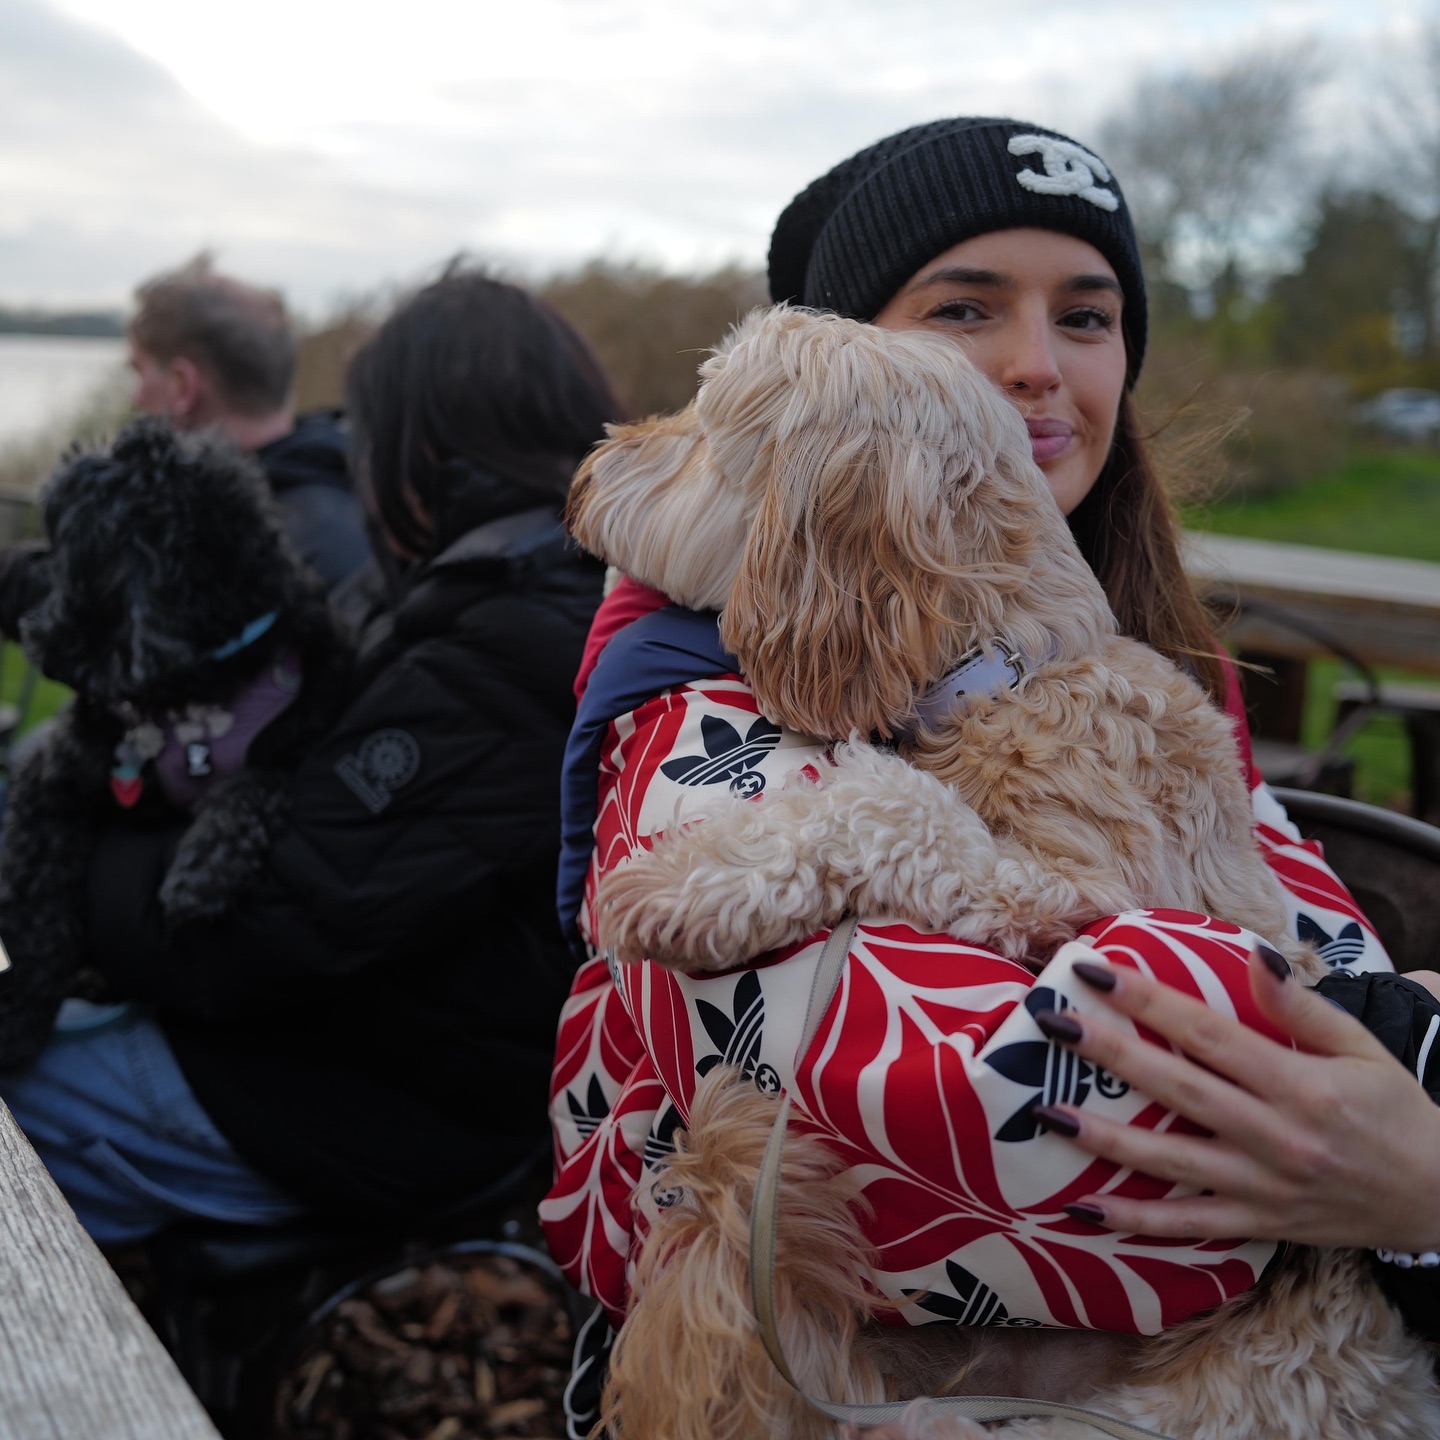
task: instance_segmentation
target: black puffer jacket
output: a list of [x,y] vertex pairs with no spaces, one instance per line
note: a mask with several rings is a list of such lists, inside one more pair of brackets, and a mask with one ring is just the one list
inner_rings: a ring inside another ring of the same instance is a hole
[[118,817],[91,872],[91,958],[117,992],[152,1001],[195,1094],[224,1133],[257,1167],[323,1211],[391,1215],[459,1198],[523,1157],[546,1133],[547,1086],[556,1020],[571,968],[553,913],[561,756],[573,713],[572,681],[601,584],[600,567],[566,549],[553,512],[514,513],[513,491],[491,498],[505,517],[471,529],[410,578],[399,604],[365,628],[355,697],[333,732],[294,775],[294,820],[273,846],[266,879],[224,923],[164,933],[155,896],[175,835],[171,826],[144,831]]
[[348,468],[348,438],[339,412],[315,411],[299,415],[291,432],[254,452],[266,475],[280,511],[286,532],[301,558],[313,569],[328,589],[332,588],[370,560],[370,548],[365,532],[362,509],[354,491]]

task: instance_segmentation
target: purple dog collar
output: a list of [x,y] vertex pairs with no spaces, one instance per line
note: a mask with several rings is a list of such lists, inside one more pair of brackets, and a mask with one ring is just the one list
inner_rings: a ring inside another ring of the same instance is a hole
[[917,698],[915,705],[916,719],[902,734],[902,738],[911,738],[920,727],[936,728],[974,697],[995,694],[1002,690],[1015,688],[1032,667],[1025,657],[1004,642],[995,641],[989,653],[978,647],[965,656],[956,667]]

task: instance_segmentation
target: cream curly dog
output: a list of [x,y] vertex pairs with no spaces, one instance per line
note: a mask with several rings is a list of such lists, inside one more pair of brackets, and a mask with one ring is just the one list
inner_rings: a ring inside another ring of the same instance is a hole
[[[633,459],[636,483],[668,471],[663,487],[696,499],[690,523],[673,525],[681,566],[657,554],[659,572],[691,580],[676,600],[722,611],[721,632],[767,717],[800,732],[843,742],[823,778],[753,804],[731,802],[611,875],[600,893],[604,939],[622,959],[649,958],[688,969],[723,969],[833,923],[846,911],[894,916],[1023,958],[1044,958],[1089,919],[1134,908],[1169,906],[1222,916],[1257,933],[1304,966],[1306,952],[1287,934],[1281,889],[1258,857],[1231,724],[1171,662],[1118,632],[1105,598],[1032,458],[1020,416],[952,343],[782,308],[753,315],[711,362],[694,414],[613,440],[588,466],[591,476]],[[968,658],[1004,676],[1000,687],[934,713],[922,697]],[[575,509],[581,540],[610,554],[589,523],[597,498],[583,487]],[[655,504],[647,528],[658,548],[673,517]],[[687,552],[708,541],[710,573],[691,573]],[[871,734],[902,742],[894,753],[864,743]],[[733,516],[748,521],[732,541],[724,523]]]

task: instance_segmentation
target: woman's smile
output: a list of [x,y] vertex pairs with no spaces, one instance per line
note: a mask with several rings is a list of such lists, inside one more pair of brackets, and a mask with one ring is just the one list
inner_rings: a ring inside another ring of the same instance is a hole
[[1032,453],[1036,463],[1042,467],[1058,459],[1069,448],[1074,436],[1074,426],[1060,420],[1026,417],[1026,425],[1031,441]]

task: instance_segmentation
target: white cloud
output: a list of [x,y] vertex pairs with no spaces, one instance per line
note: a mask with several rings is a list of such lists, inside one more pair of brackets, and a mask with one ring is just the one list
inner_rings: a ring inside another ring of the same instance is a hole
[[1021,25],[1012,9],[962,0],[506,0],[249,0],[242,13],[178,0],[5,0],[0,15],[0,297],[14,299],[119,299],[145,271],[212,244],[233,269],[284,285],[303,304],[414,272],[463,244],[540,268],[606,252],[682,265],[736,258],[759,264],[775,213],[799,187],[852,150],[903,125],[947,113],[1010,113],[1087,135],[1145,66],[1189,63],[1318,28],[1351,44],[1414,22],[1422,0],[1030,0]]
[[259,278],[293,284],[313,297],[375,279],[377,269],[413,268],[446,247],[454,248],[485,211],[483,204],[458,205],[442,196],[400,196],[391,188],[368,186],[322,158],[294,147],[262,146],[236,134],[191,97],[159,66],[106,35],[26,0],[9,0],[0,10],[0,186],[0,282],[8,300],[117,301],[145,274],[211,244]]

